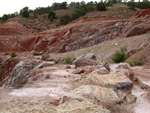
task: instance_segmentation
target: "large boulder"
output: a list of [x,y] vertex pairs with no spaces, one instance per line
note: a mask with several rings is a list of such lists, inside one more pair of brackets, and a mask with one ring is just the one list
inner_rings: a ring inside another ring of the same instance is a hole
[[32,71],[34,67],[36,67],[39,63],[38,61],[30,60],[22,60],[24,61],[20,61],[13,69],[10,74],[10,77],[6,85],[4,86],[7,87],[12,87],[16,88],[17,87],[21,87],[23,84],[24,86],[24,84],[27,80],[29,75]]
[[121,63],[117,64],[111,64],[110,67],[110,73],[114,74],[119,72],[125,75],[129,78],[131,78],[131,74],[130,65],[126,63]]
[[81,102],[76,100],[72,100],[74,101],[68,101],[63,104],[59,105],[57,108],[58,113],[110,113],[110,111],[101,107],[102,106],[97,105],[84,101]]
[[96,85],[107,87],[109,87],[117,90],[126,91],[131,91],[133,85],[132,81],[123,74],[122,73],[110,74],[100,75],[96,73],[93,73],[89,74],[87,78],[89,82],[90,83]]
[[89,102],[94,104],[105,105],[112,105],[120,102],[120,100],[116,93],[112,90],[114,89],[109,88],[105,88],[93,85],[85,85],[81,86],[72,91],[64,96],[63,97],[61,101],[63,103],[67,101],[73,100],[84,101]]
[[82,59],[78,59],[75,63],[75,66],[78,67],[87,66],[98,65],[98,64],[95,60],[86,58],[80,58]]

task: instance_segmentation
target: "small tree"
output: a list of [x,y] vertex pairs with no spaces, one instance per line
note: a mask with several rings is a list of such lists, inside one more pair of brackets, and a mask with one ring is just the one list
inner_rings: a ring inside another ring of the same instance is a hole
[[25,18],[29,18],[29,8],[28,7],[24,7],[21,11],[20,9],[20,14]]
[[127,3],[127,5],[128,5],[130,9],[135,10],[136,5],[135,2],[131,2],[133,1]]
[[56,13],[51,10],[48,15],[48,19],[49,18],[52,23],[53,21],[56,17]]
[[115,4],[117,3],[117,0],[112,0],[112,3]]
[[67,5],[68,7],[67,2],[63,2],[59,4],[59,8],[62,9],[67,9],[68,8]]
[[105,3],[101,2],[96,5],[96,9],[99,11],[106,11],[107,10],[106,7]]

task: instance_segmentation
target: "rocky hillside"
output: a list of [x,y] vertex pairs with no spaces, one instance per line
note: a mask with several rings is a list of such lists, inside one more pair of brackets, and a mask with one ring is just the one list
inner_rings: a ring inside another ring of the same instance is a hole
[[[26,18],[21,17],[23,16],[18,16],[14,18],[9,19],[9,21],[16,21],[20,23],[29,29],[35,32],[39,32],[44,31],[50,29],[56,28],[60,26],[60,18],[65,15],[67,14],[71,14],[76,8],[72,7],[68,7],[68,9],[55,10],[54,12],[56,13],[56,20],[55,18],[53,22],[51,22],[48,18],[48,13],[44,13],[44,14],[37,15],[37,17],[35,18],[33,13],[30,13],[30,17],[28,19]],[[139,9],[136,11],[137,10],[133,10],[129,9],[127,5],[122,3],[116,3],[118,4],[113,4],[113,6],[111,6],[107,7],[107,11],[95,11],[97,10],[90,12],[87,13],[83,16],[82,16],[76,20],[92,18],[106,17],[110,17],[122,19],[127,19],[134,15]],[[75,19],[74,21],[76,21]]]
[[[30,32],[28,36],[20,34],[19,34],[15,36],[16,38],[12,35],[7,33],[7,36],[4,37],[5,34],[0,35],[0,52],[8,52],[15,51],[19,52],[24,51],[35,51],[40,52],[44,51],[53,52],[63,52],[75,50],[94,45],[105,41],[112,40],[116,38],[126,38],[147,33],[150,31],[150,25],[149,27],[150,21],[149,17],[150,18],[149,14],[145,15],[145,11],[147,13],[147,10],[143,11],[143,12],[145,16],[140,18],[133,19],[133,17],[130,19],[124,19],[110,18],[104,17],[98,18],[82,19],[61,27],[34,34],[29,31]],[[7,28],[10,29],[9,25],[10,26],[12,26],[11,22],[7,22],[9,23],[1,24],[1,29]],[[19,29],[15,28],[14,30],[18,33],[19,32],[20,33],[23,31],[25,31],[23,26]],[[10,43],[13,42],[13,44]],[[10,47],[11,44],[11,49]]]

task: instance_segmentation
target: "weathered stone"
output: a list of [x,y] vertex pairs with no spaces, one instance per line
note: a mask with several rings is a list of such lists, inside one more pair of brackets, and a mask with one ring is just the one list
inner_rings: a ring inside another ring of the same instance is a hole
[[99,74],[109,74],[109,72],[105,67],[101,67],[101,68],[95,70],[92,72],[95,72]]
[[96,56],[92,53],[88,53],[77,57],[74,61],[75,62],[80,59],[82,58],[86,58],[96,60]]
[[78,67],[86,66],[97,65],[98,63],[94,60],[86,58],[82,58],[80,59],[75,62],[75,66]]
[[120,102],[120,98],[118,96],[114,91],[115,90],[108,88],[104,88],[100,87],[96,89],[96,95],[95,96],[98,101],[103,105],[106,106],[115,104]]
[[117,64],[111,64],[110,67],[110,73],[114,74],[119,72],[125,75],[129,78],[131,78],[131,72],[129,64],[125,63],[121,63]]

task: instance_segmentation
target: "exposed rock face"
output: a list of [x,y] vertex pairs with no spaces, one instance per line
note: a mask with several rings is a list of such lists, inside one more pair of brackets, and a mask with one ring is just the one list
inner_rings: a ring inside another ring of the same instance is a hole
[[8,82],[5,87],[16,87],[14,88],[19,87],[22,85],[24,85],[24,84],[28,78],[28,76],[31,72],[34,67],[38,64],[38,62],[29,60],[25,61],[20,61],[13,69],[10,74],[10,78],[9,78]]
[[11,72],[15,66],[15,65],[19,63],[20,60],[16,58],[2,58],[1,56],[0,61],[0,86],[1,86],[6,83],[6,82],[9,78],[9,76]]
[[75,62],[75,66],[77,67],[88,66],[94,65],[98,65],[98,63],[94,60],[86,58],[82,58],[80,59]]

